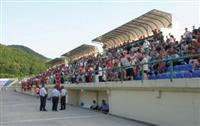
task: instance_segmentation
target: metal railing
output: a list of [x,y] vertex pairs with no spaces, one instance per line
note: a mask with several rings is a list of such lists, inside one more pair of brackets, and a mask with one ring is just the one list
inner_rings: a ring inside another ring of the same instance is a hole
[[[95,73],[98,73],[103,72],[101,73],[106,74],[105,77],[106,75],[106,80],[104,80],[105,82],[109,81],[113,81],[109,79],[111,79],[109,74],[111,74],[113,70],[114,71],[118,71],[118,75],[120,75],[118,82],[119,81],[126,81],[124,77],[124,71],[129,68],[134,68],[139,65],[141,69],[140,71],[140,75],[137,75],[134,77],[139,76],[142,78],[137,80],[141,80],[142,84],[143,83],[144,79],[144,74],[145,76],[144,69],[144,65],[148,65],[149,66],[157,64],[163,63],[167,64],[168,68],[164,73],[168,72],[169,74],[169,78],[171,82],[173,81],[174,77],[174,63],[178,61],[181,62],[181,60],[184,61],[186,59],[190,59],[200,57],[200,54],[196,54],[194,55],[190,55],[177,58],[173,58],[164,60],[156,60],[151,62],[143,63],[139,63],[134,65],[126,66],[117,67],[112,69],[108,69],[95,71],[95,70],[89,73],[92,74],[92,82],[95,83],[96,81],[96,75],[99,75]],[[91,83],[91,81],[89,82],[85,82],[86,78],[82,79],[82,82],[74,82],[77,83]],[[88,72],[86,72],[81,74],[85,75],[84,76],[88,74]],[[200,67],[197,68],[200,70]],[[76,77],[75,79],[77,79]],[[168,79],[167,77],[166,79]]]

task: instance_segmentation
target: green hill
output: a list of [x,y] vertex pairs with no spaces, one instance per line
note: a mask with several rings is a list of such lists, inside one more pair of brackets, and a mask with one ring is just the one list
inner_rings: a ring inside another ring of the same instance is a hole
[[28,48],[29,47],[15,45],[9,46],[7,46],[0,44],[0,78],[7,77],[21,77],[33,75],[40,73],[46,70],[47,66],[46,65],[48,58],[45,57]]
[[50,60],[50,59],[36,52],[29,48],[22,45],[9,45],[6,47],[10,47],[22,50],[28,53],[29,54],[37,57],[45,60]]

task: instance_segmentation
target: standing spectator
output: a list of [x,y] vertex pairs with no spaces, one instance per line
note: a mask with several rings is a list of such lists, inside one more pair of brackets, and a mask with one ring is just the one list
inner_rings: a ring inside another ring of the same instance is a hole
[[45,108],[46,104],[46,100],[47,92],[45,88],[45,86],[43,83],[42,86],[40,90],[40,111],[47,111]]
[[52,111],[57,111],[57,108],[60,94],[58,90],[57,86],[54,86],[54,89],[52,91]]
[[200,46],[200,32],[198,32],[197,41],[197,42]]
[[102,65],[99,65],[99,82],[105,82],[105,80],[103,78],[103,72]]
[[103,80],[106,81],[108,80],[108,75],[107,77],[108,73],[108,68],[104,63],[103,68]]
[[99,80],[99,64],[96,64],[95,71],[94,76],[95,74],[95,82],[97,82],[98,84]]
[[186,38],[186,42],[189,43],[191,43],[193,38],[192,33],[190,31]]
[[60,89],[61,81],[61,73],[58,69],[58,71],[56,71],[56,84],[58,89]]
[[192,26],[193,31],[192,29],[192,35],[195,40],[197,37],[198,31],[199,30],[194,27],[196,26]]
[[66,90],[63,85],[62,87],[61,85],[61,95],[60,93],[61,97],[61,101],[60,99],[61,106],[60,110],[65,110],[66,108]]
[[40,88],[39,88],[38,84],[37,84],[34,89],[36,95],[39,96],[40,92]]
[[143,48],[146,50],[149,49],[150,44],[148,40],[145,39],[143,44]]
[[184,37],[187,38],[190,32],[189,33],[188,28],[185,28],[185,30]]
[[[126,54],[124,54],[122,60],[121,58],[121,63],[123,67],[124,68],[126,69],[127,70],[123,72],[127,72],[126,73],[128,76],[127,77],[125,76],[126,79],[130,79],[128,78],[130,77],[132,73],[131,74],[131,69],[127,68],[126,68],[124,67],[130,66],[130,63],[127,57],[126,58]],[[124,74],[124,75],[125,75],[126,74]]]
[[149,67],[148,69],[148,64],[145,64],[148,63],[148,60],[146,55],[144,55],[143,57],[142,55],[141,62],[141,63],[145,63],[144,66],[143,65],[144,69],[143,67],[144,73],[144,80],[147,80],[148,79],[147,75],[148,71]]

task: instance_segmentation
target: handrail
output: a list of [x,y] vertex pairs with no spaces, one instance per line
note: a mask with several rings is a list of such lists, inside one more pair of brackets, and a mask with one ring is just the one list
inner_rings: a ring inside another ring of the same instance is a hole
[[[126,66],[122,66],[111,69],[112,70],[119,70],[121,73],[120,78],[119,76],[120,80],[120,81],[124,81],[123,76],[123,69],[128,69],[126,68],[134,67],[138,65],[141,66],[142,69],[141,70],[142,73],[141,74],[142,76],[141,81],[143,84],[144,76],[144,65],[147,64],[157,64],[162,62],[166,62],[169,63],[170,71],[169,70],[170,74],[170,80],[172,83],[173,79],[173,72],[174,74],[173,67],[173,62],[176,61],[183,59],[190,58],[199,57],[200,55],[200,54],[192,54],[194,55],[189,55],[180,57],[178,58],[174,58],[163,60],[156,60],[151,62],[143,63],[138,63],[134,65]],[[96,75],[96,72],[106,72],[107,75],[105,76],[108,77],[108,73],[110,69],[106,68],[108,69],[102,70],[96,70],[92,71],[93,78],[93,82],[95,82],[96,81],[94,76]],[[88,73],[89,72],[83,72],[85,73],[81,73],[84,75]]]

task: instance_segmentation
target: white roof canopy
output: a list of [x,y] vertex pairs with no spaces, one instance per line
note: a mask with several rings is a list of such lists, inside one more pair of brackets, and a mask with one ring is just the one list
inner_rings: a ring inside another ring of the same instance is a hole
[[137,18],[113,30],[98,37],[91,41],[95,42],[99,42],[102,43],[108,48],[114,47],[122,43],[129,41],[138,40],[141,36],[145,36],[146,37],[152,35],[152,30],[156,30],[155,29],[159,30],[162,28],[167,28],[172,26],[172,14],[154,9]]

